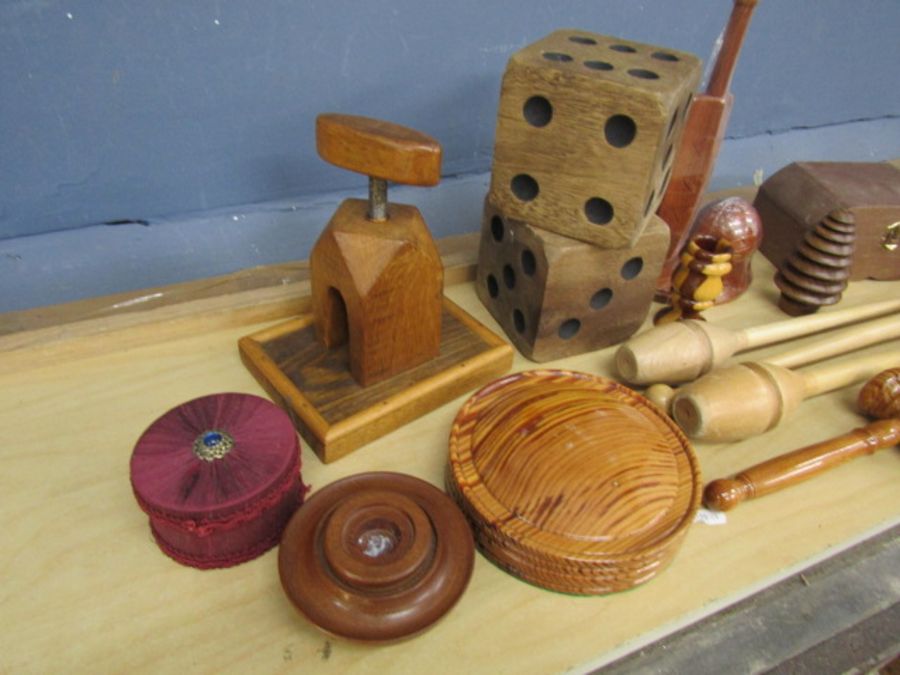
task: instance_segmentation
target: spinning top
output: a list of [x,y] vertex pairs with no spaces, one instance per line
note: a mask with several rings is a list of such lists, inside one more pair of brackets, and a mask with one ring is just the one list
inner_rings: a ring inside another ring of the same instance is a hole
[[432,625],[454,605],[467,586],[474,565],[474,544],[467,523],[450,498],[430,484],[408,475],[389,473],[365,473],[345,478],[317,491],[293,517],[285,531],[279,552],[279,572],[284,590],[297,609],[322,630],[341,637],[368,642],[394,641],[413,635]]
[[793,451],[749,468],[729,478],[712,481],[704,490],[704,502],[711,508],[724,511],[734,508],[743,501],[771,493],[805,480],[845,462],[881,449],[895,446],[900,440],[900,368],[893,368],[880,373],[864,385],[858,396],[858,406],[861,412],[880,420],[840,436]]
[[131,459],[131,481],[138,504],[149,515],[151,530],[161,550],[183,564],[203,568],[227,567],[252,559],[277,544],[286,523],[303,498],[304,489],[300,477],[300,448],[297,435],[287,414],[269,401],[249,394],[225,393],[193,399],[169,411],[154,422],[138,440]]

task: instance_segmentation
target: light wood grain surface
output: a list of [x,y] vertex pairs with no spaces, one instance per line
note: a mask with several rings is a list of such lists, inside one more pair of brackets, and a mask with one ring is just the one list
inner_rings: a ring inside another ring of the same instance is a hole
[[[241,323],[254,311],[230,313],[227,321],[214,320],[228,310],[216,299],[210,321],[200,302],[192,313],[145,322],[130,322],[120,340],[96,332],[87,338],[70,329],[78,349],[65,349],[67,335],[57,335],[53,347],[20,339],[13,350],[0,351],[0,577],[0,673],[90,672],[521,673],[584,671],[699,618],[900,521],[900,450],[889,450],[852,462],[806,483],[743,505],[722,525],[693,524],[671,566],[653,581],[632,591],[604,597],[574,597],[546,591],[510,577],[478,555],[470,587],[454,610],[430,631],[410,641],[386,647],[359,646],[321,634],[297,614],[279,588],[275,552],[228,570],[200,571],[178,565],[158,551],[129,487],[128,460],[137,437],[159,415],[186,399],[219,391],[263,392],[238,359],[237,339],[272,323]],[[305,449],[303,477],[315,490],[343,476],[370,470],[403,471],[442,486],[449,429],[463,397],[326,467]],[[705,480],[729,475],[746,466],[860,425],[864,419],[853,410],[856,387],[805,401],[786,426],[734,445],[696,446]],[[707,311],[708,320],[739,328],[780,319],[770,264],[756,255],[753,289],[739,301]],[[840,307],[898,295],[900,282],[855,282]],[[613,348],[561,360],[550,365],[612,375]],[[446,293],[488,326],[498,328],[467,283],[450,287]],[[515,370],[534,367],[517,355]],[[765,349],[744,356],[763,359]]]

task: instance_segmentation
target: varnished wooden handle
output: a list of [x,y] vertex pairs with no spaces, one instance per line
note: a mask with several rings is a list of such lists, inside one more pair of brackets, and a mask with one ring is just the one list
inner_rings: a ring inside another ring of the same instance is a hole
[[756,0],[735,0],[734,4],[724,35],[721,49],[710,77],[706,92],[707,96],[724,97],[728,91],[736,63],[751,16],[756,4]]
[[426,186],[436,185],[440,181],[441,161],[441,146],[435,139],[421,132],[389,122],[359,116],[331,113],[318,115],[316,122],[316,141],[318,154],[331,164],[375,178],[411,185]]
[[704,492],[704,503],[710,508],[722,511],[730,510],[745,500],[766,495],[805,480],[833,467],[862,455],[871,454],[877,450],[893,446],[900,442],[900,418],[876,421],[843,435],[787,453],[747,469],[729,478],[715,480],[708,484]]

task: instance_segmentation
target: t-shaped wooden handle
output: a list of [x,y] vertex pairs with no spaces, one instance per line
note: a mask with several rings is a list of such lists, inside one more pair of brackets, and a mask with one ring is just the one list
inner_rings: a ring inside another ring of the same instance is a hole
[[327,113],[318,116],[316,122],[316,141],[318,154],[331,164],[378,179],[417,186],[433,186],[439,182],[441,167],[441,146],[435,139],[421,132],[389,122],[353,115]]

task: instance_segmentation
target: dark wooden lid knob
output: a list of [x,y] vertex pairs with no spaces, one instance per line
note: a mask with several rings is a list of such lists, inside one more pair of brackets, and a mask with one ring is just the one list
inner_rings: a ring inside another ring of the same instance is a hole
[[345,638],[373,642],[397,640],[418,633],[432,624],[453,606],[468,584],[474,562],[474,542],[466,521],[451,499],[431,484],[410,476],[392,473],[368,473],[349,477],[320,489],[293,517],[283,535],[279,556],[279,568],[282,584],[290,600],[306,617],[324,631]]

